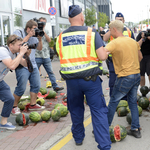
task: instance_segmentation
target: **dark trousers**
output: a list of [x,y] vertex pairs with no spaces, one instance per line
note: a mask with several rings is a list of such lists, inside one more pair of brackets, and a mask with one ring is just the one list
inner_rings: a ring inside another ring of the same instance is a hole
[[86,96],[87,104],[89,105],[91,113],[92,118],[92,122],[94,131],[95,139],[98,144],[98,148],[102,150],[110,150],[111,146],[111,144],[109,132],[109,128],[107,115],[108,111],[102,90],[101,83],[102,81],[98,76],[95,82],[91,80],[87,81],[83,79],[74,79],[66,80],[67,86],[67,102],[68,108],[70,112],[72,121],[72,131],[74,140],[78,143],[82,142],[85,136],[85,131],[83,123],[84,119],[84,95]]

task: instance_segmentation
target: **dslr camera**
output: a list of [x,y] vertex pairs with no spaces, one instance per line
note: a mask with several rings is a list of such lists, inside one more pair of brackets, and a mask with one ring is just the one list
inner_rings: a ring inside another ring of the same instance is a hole
[[38,28],[34,28],[35,32],[34,38],[35,37],[39,36],[43,37],[44,35],[43,26],[44,28],[45,22],[39,22],[39,20],[35,18],[32,19],[36,22],[37,22],[38,26]]
[[30,46],[28,42],[25,42],[21,45],[24,46],[22,45],[27,45],[28,47],[28,49],[36,49],[36,44],[31,44]]
[[145,32],[144,35],[146,37],[150,36],[150,32]]

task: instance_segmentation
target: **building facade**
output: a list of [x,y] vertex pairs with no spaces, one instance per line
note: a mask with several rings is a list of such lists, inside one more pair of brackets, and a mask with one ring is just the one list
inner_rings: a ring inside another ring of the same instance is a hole
[[[103,5],[105,1],[109,1],[108,3],[110,8],[111,4],[112,3],[108,0],[4,0],[0,0],[0,45],[5,45],[7,37],[11,34],[17,29],[21,29],[25,27],[27,21],[31,19],[35,18],[39,19],[41,17],[45,17],[47,20],[46,29],[48,29],[50,33],[50,36],[54,38],[55,37],[61,32],[68,28],[70,24],[68,20],[68,9],[70,5],[78,5],[82,7],[83,13],[86,8],[91,8],[89,7],[94,6],[97,11],[96,16],[97,17],[98,12],[101,11],[105,12],[110,18],[111,14],[111,9],[104,6],[100,6]],[[57,12],[55,16],[50,15],[48,10],[51,6],[55,7],[57,11]],[[98,24],[95,24],[97,29],[98,28]]]

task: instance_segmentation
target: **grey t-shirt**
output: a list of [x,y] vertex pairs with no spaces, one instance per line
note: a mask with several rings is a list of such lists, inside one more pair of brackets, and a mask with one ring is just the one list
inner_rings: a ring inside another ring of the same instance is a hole
[[[2,61],[2,60],[10,58],[13,59],[16,57],[16,54],[13,54],[11,51],[4,47],[0,47],[0,61]],[[3,62],[0,62],[0,81],[4,80],[3,79],[10,70]]]
[[[50,52],[49,47],[49,43],[46,39],[44,35],[42,38],[42,42],[43,46],[41,51],[37,50],[36,49],[35,57],[38,58],[50,58]],[[50,37],[49,32],[48,30],[44,30],[46,34]]]
[[[34,69],[35,67],[36,69],[37,65],[35,61],[35,53],[36,49],[32,49],[31,52],[30,56],[30,60],[33,66]],[[38,37],[30,37],[28,41],[29,46],[30,45],[35,44],[37,48],[39,42],[37,38]],[[19,31],[21,30],[17,30],[12,34],[14,34],[22,38],[25,38],[26,34],[24,30]],[[22,35],[21,33],[22,31]]]

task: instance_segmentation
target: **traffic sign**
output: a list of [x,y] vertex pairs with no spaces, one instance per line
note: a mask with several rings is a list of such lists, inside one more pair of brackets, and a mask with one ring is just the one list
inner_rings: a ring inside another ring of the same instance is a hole
[[56,15],[57,11],[55,7],[51,7],[48,9],[48,13],[51,15]]

